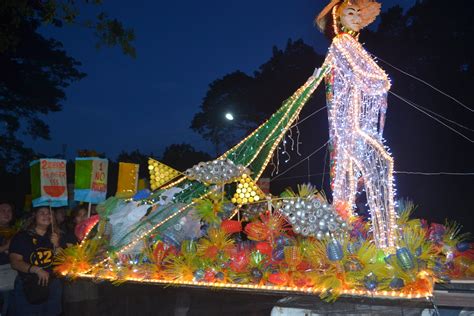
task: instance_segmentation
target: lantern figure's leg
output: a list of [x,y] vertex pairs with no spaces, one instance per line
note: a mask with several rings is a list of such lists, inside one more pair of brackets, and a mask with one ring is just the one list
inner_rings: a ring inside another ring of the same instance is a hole
[[355,87],[348,86],[343,98],[337,95],[331,96],[331,106],[329,110],[330,135],[334,150],[335,173],[332,183],[333,193],[333,200],[336,206],[343,206],[347,210],[353,210],[355,206],[355,200],[359,181],[362,177],[366,192],[367,200],[371,215],[374,239],[377,247],[383,249],[387,252],[392,252],[395,248],[396,237],[397,233],[393,183],[393,159],[382,144],[379,130],[375,128],[379,115],[380,108],[366,101],[362,104],[360,90]]
[[368,204],[372,218],[374,239],[377,246],[390,252],[394,250],[396,241],[397,230],[396,217],[394,202],[393,175],[393,159],[383,146],[380,141],[360,130],[356,131],[356,145],[358,149],[354,153],[353,162],[359,170],[364,180]]

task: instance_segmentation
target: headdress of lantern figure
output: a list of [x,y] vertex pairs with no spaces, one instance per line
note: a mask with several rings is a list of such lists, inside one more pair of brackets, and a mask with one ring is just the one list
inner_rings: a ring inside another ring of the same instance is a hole
[[358,41],[358,32],[373,21],[380,12],[380,4],[371,0],[334,0],[316,17],[316,23],[323,32],[333,39],[326,60],[330,67],[326,77],[331,156],[331,182],[334,204],[338,207],[353,208],[358,187],[363,184],[366,191],[368,205],[370,209],[374,239],[377,246],[391,253],[395,249],[397,236],[396,215],[394,203],[393,160],[383,143],[382,135],[387,105],[387,93],[390,87],[390,82],[386,74],[374,61]]

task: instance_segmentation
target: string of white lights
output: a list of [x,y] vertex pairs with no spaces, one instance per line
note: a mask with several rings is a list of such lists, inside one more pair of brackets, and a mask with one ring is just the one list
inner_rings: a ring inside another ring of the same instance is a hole
[[474,113],[474,109],[463,103],[454,97],[443,91],[434,86],[426,81],[411,74],[405,71],[378,57],[370,53],[373,57],[377,59],[398,71],[422,83],[433,89],[439,93],[449,98],[462,107]]
[[271,181],[276,180],[285,180],[301,178],[317,176],[328,175],[330,174],[326,172],[324,173],[315,173],[304,175],[295,176],[283,177],[276,179],[271,179]]
[[474,140],[473,140],[467,136],[450,126],[443,122],[439,119],[431,115],[422,109],[418,107],[410,101],[406,99],[391,91],[389,91],[390,93],[402,101],[408,104],[419,111],[428,116],[457,134],[469,141],[469,142],[474,143]]
[[[421,109],[432,114],[437,117],[453,124],[459,127],[469,131],[474,132],[474,129],[471,129],[471,128],[461,124],[460,123],[450,119],[425,107],[418,104],[404,97],[401,97],[399,94],[398,96],[403,99],[404,102],[409,103],[413,106]],[[389,92],[395,95],[395,93],[391,91]]]
[[[394,174],[409,175],[431,176],[474,176],[474,172],[467,172],[461,173],[463,172],[431,172],[411,171],[394,171]],[[275,180],[286,180],[292,179],[303,178],[317,176],[322,176],[329,175],[328,171],[322,173],[313,173],[311,174],[286,177],[281,177]],[[271,179],[271,181],[272,181],[276,179]]]
[[411,104],[412,105],[422,109],[441,119],[445,119],[444,120],[453,124],[459,127],[469,131],[474,132],[474,129],[472,129],[455,121],[445,117],[444,116],[429,109],[416,103],[415,102],[405,98],[405,102],[410,102]]
[[310,118],[321,111],[327,108],[327,106],[322,106],[324,107],[317,109],[319,110],[316,110],[302,119],[300,120],[292,126],[291,127],[291,128],[295,127],[300,124],[306,120]]
[[322,149],[326,147],[329,142],[329,140],[328,140],[320,147],[311,153],[306,157],[283,172],[277,175],[271,179],[271,181],[275,180],[275,179],[280,177],[293,169],[302,163],[309,158],[314,155]]
[[445,175],[454,176],[474,176],[474,172],[430,172],[412,171],[395,171],[396,174],[414,175],[433,176],[441,176]]

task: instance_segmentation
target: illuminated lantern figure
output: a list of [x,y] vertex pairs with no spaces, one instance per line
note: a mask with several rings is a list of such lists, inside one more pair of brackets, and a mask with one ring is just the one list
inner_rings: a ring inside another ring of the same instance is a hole
[[[386,252],[395,253],[397,227],[394,207],[393,160],[384,147],[382,136],[386,107],[386,99],[390,84],[388,77],[372,59],[357,40],[358,32],[373,21],[380,11],[380,5],[372,0],[333,0],[316,19],[318,26],[333,39],[325,63],[294,94],[284,101],[280,109],[241,141],[222,155],[216,161],[230,161],[236,165],[240,165],[252,171],[241,178],[238,194],[246,196],[234,196],[233,203],[240,205],[263,200],[263,195],[259,194],[252,184],[258,180],[271,160],[274,153],[278,154],[278,146],[295,123],[302,109],[322,81],[326,80],[331,146],[331,171],[335,209],[344,213],[352,212],[358,185],[364,185],[367,193],[368,202],[372,216],[372,224],[375,244]],[[216,192],[219,188],[196,178],[186,176],[165,166],[169,172],[156,172],[158,163],[152,161],[152,189],[157,191],[148,201],[152,206],[137,201],[122,203],[110,211],[109,222],[116,221],[111,239],[118,255],[133,250],[143,238],[151,234],[164,234],[170,225],[178,222],[199,201]],[[272,250],[272,256],[276,261],[285,258],[283,244]],[[329,251],[333,260],[339,260],[341,250],[331,244]],[[225,177],[223,171],[217,171],[219,176]],[[285,279],[278,283],[287,283]],[[110,257],[101,262],[106,262]]]
[[360,184],[364,184],[371,215],[375,243],[380,248],[390,251],[395,250],[396,234],[396,216],[394,207],[393,160],[383,144],[382,135],[387,105],[387,93],[390,87],[390,82],[386,74],[374,61],[358,41],[358,32],[373,21],[380,12],[380,4],[371,0],[334,0],[316,17],[316,23],[324,33],[333,39],[325,63],[327,65],[326,76],[328,110],[331,150],[331,158],[334,168],[331,182],[334,204],[354,206],[356,193]]

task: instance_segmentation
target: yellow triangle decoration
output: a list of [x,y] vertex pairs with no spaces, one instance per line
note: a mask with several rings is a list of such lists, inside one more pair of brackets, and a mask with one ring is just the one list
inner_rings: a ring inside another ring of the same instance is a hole
[[150,175],[150,184],[151,190],[155,190],[182,174],[178,171],[156,160],[149,158],[148,163],[148,167]]
[[250,203],[257,202],[265,198],[265,195],[262,191],[256,184],[251,177],[244,173],[239,180],[237,186],[236,192],[231,200],[233,204],[244,205]]

